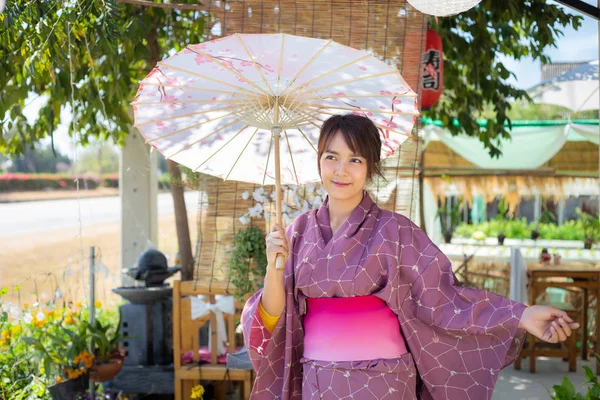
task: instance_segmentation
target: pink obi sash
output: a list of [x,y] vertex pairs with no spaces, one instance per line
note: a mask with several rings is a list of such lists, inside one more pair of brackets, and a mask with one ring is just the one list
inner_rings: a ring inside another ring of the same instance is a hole
[[407,352],[404,340],[401,334],[398,318],[382,299],[374,296],[361,296],[342,298],[307,298],[307,310],[304,320],[304,357],[312,360],[329,361],[355,361],[398,358]]

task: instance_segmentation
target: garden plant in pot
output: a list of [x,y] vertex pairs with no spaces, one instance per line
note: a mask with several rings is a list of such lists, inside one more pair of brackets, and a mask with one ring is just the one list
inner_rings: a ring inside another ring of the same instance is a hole
[[495,218],[498,228],[498,233],[497,237],[499,245],[503,245],[506,238],[506,225],[507,219],[506,221],[507,215],[509,210],[505,199],[504,198],[499,201],[498,207],[498,213]]
[[444,237],[445,243],[451,243],[452,238],[454,230],[458,225],[460,220],[463,201],[462,199],[457,199],[453,201],[451,198],[447,198],[444,207],[438,208],[437,216],[439,217],[442,228],[442,232]]
[[24,341],[34,349],[47,379],[55,384],[46,387],[54,400],[71,399],[86,392],[89,380],[88,373],[94,363],[94,356],[88,352],[89,338],[88,324],[85,320],[75,321],[76,317],[68,315],[64,321],[43,322],[52,319],[48,316],[44,321],[40,321],[39,327],[34,336],[23,337]]
[[90,372],[90,377],[97,382],[111,382],[121,370],[124,357],[124,352],[122,348],[119,348],[119,342],[127,338],[118,331],[121,324],[121,320],[119,316],[119,322],[115,327],[108,323],[104,324],[97,320],[89,327],[90,335],[93,341],[94,349],[95,363]]

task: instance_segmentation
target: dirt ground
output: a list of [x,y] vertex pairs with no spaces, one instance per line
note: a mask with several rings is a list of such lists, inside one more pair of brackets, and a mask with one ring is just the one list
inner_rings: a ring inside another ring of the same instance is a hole
[[[109,306],[118,304],[122,299],[111,291],[112,287],[120,286],[120,274],[119,270],[120,258],[120,224],[115,222],[84,228],[80,235],[78,227],[10,237],[2,240],[0,248],[0,287],[8,286],[10,289],[17,285],[21,286],[19,291],[10,290],[4,300],[16,304],[25,302],[31,305],[36,301],[43,303],[52,299],[58,287],[63,295],[59,301],[86,301],[89,295],[89,246],[95,246],[97,257],[96,298]],[[177,240],[174,216],[159,218],[159,231],[158,248],[173,260],[177,250]],[[189,222],[193,242],[195,239],[195,212],[189,212]]]

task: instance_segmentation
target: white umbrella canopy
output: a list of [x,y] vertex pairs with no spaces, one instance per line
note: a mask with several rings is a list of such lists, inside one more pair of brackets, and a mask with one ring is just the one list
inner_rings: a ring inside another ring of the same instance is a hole
[[135,114],[135,125],[147,142],[167,157],[196,171],[227,179],[268,185],[276,183],[277,133],[281,134],[280,158],[281,184],[300,184],[319,181],[316,160],[316,148],[321,124],[332,115],[350,113],[368,116],[379,128],[384,144],[381,157],[390,156],[411,133],[418,112],[417,97],[396,69],[366,53],[331,41],[281,34],[237,34],[191,46],[159,63],[141,83],[136,97],[132,103]]
[[529,95],[536,104],[552,104],[565,107],[575,112],[593,110],[597,110],[600,108],[599,93],[599,72],[598,61],[596,60],[582,65],[555,77],[546,80],[528,90]]
[[[383,143],[382,158],[392,155],[411,133],[418,111],[416,95],[409,87],[397,70],[367,53],[327,40],[316,39],[280,34],[237,34],[189,47],[159,63],[141,83],[132,105],[135,113],[135,125],[147,142],[168,158],[193,170],[226,179],[263,184],[275,184],[277,222],[282,226],[281,183],[298,184],[319,181],[317,165],[317,145],[321,125],[329,116],[344,113],[354,113],[370,117],[379,129]],[[276,268],[283,268],[283,257],[278,256]]]

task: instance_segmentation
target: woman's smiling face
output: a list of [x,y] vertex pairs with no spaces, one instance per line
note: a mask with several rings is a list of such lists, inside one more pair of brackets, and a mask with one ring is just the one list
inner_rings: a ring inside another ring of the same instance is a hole
[[362,198],[363,192],[363,188],[366,182],[368,169],[367,160],[363,157],[353,152],[345,141],[343,135],[337,132],[322,154],[319,161],[323,186],[331,198],[340,201],[354,200]]

